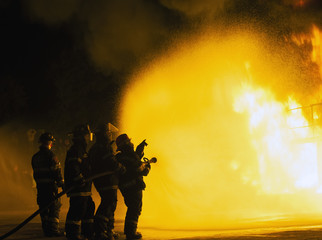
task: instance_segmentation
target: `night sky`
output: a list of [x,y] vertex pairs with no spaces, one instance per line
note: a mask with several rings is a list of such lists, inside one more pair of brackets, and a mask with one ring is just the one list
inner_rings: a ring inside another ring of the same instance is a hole
[[321,26],[322,11],[321,0],[307,1],[304,7],[298,7],[299,1],[286,0],[282,1],[244,0],[222,0],[218,1],[206,0],[126,0],[122,1],[112,0],[83,1],[79,0],[53,0],[49,1],[37,0],[0,0],[1,39],[0,43],[1,69],[0,73],[1,85],[0,125],[5,126],[14,122],[28,127],[49,129],[62,132],[70,130],[75,124],[86,122],[92,124],[103,121],[117,122],[117,113],[122,91],[133,71],[147,64],[166,50],[179,39],[196,33],[205,27],[227,29],[237,24],[255,25],[263,29],[263,34],[268,34],[281,41],[284,35],[294,32],[308,32],[313,21],[317,26]]

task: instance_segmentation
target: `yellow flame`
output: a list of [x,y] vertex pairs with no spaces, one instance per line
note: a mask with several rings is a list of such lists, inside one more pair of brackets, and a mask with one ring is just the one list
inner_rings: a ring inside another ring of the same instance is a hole
[[[312,131],[307,121],[302,115],[301,108],[295,101],[290,98],[286,106],[276,101],[271,93],[262,89],[253,89],[250,85],[243,88],[243,93],[237,98],[234,106],[236,111],[241,113],[246,112],[249,114],[250,127],[253,143],[260,160],[259,167],[261,174],[261,183],[263,191],[269,193],[290,193],[300,188],[317,187],[318,182],[317,163],[317,155],[316,143],[310,143],[300,144],[295,141],[312,137]],[[294,109],[287,110],[291,107]]]
[[[319,188],[318,150],[316,142],[305,141],[311,137],[312,131],[307,121],[302,115],[301,106],[290,98],[285,104],[277,101],[273,93],[257,85],[256,72],[261,70],[262,81],[270,81],[285,71],[281,64],[270,64],[278,61],[270,58],[263,41],[259,41],[257,37],[249,33],[235,33],[230,38],[212,37],[208,36],[192,43],[184,43],[172,52],[134,76],[125,93],[120,114],[121,129],[128,134],[136,144],[146,138],[149,145],[146,150],[146,157],[156,156],[159,160],[157,164],[153,165],[150,175],[146,178],[147,188],[144,194],[143,214],[140,223],[146,225],[173,228],[196,228],[241,226],[245,219],[265,216],[271,214],[297,213],[301,211],[322,211],[316,193]],[[308,196],[298,194],[304,189],[309,192]],[[280,194],[289,193],[287,198]]]

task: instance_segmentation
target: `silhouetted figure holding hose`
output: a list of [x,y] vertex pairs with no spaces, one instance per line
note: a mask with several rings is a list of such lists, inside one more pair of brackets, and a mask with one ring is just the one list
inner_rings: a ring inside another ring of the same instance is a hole
[[140,143],[134,151],[134,146],[127,134],[121,134],[116,139],[117,150],[120,152],[116,154],[116,159],[124,166],[126,170],[124,174],[120,175],[119,188],[124,198],[124,201],[127,207],[126,216],[124,226],[124,232],[126,236],[127,240],[139,239],[143,238],[142,237],[141,233],[137,232],[138,219],[141,213],[142,207],[142,192],[146,186],[143,180],[143,176],[147,176],[151,168],[150,162],[142,162],[141,159],[144,154],[144,148],[147,144],[145,140]]
[[53,202],[48,208],[40,213],[41,220],[42,224],[42,228],[45,236],[50,237],[62,236],[64,234],[59,231],[59,216],[61,205],[60,199],[55,199],[58,193],[58,188],[63,187],[64,183],[61,171],[61,167],[59,161],[55,155],[51,150],[53,143],[55,140],[51,133],[46,132],[41,135],[39,139],[40,144],[40,149],[32,158],[32,162],[33,174],[35,181],[37,185],[37,202],[40,208],[47,206],[51,202]]
[[96,142],[89,151],[89,155],[92,174],[94,175],[109,171],[115,173],[100,177],[93,180],[95,187],[101,198],[101,202],[97,210],[94,218],[95,240],[114,240],[117,234],[113,231],[114,227],[114,213],[116,209],[117,201],[117,194],[119,174],[120,171],[124,171],[124,167],[120,163],[116,161],[113,150],[111,145],[112,141],[111,136],[111,132],[108,124],[102,124],[95,130]]
[[91,191],[92,181],[85,182],[85,179],[90,175],[89,162],[87,151],[87,144],[91,141],[92,135],[88,125],[80,125],[75,128],[73,132],[73,144],[68,151],[66,156],[64,176],[65,176],[65,181],[66,189],[73,189],[66,194],[70,199],[70,206],[67,214],[65,226],[66,235],[67,239],[72,240],[92,239],[93,235],[93,225],[94,221],[93,218],[95,209],[95,205],[91,196]]

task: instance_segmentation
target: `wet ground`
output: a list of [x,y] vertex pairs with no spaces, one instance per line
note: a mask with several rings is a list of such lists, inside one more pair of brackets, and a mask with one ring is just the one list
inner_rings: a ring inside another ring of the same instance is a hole
[[[289,240],[313,240],[322,239],[322,225],[316,224],[321,220],[313,217],[311,219],[311,224],[296,223],[291,219],[283,219],[283,221],[271,221],[273,227],[257,227],[234,230],[183,230],[175,230],[140,227],[140,230],[143,235],[145,240],[164,240],[168,239],[187,240],[195,240],[199,239],[206,240],[218,239],[227,240],[264,240],[268,239]],[[30,222],[24,227],[14,234],[6,239],[19,240],[36,240],[49,239],[42,236],[40,219],[38,216]],[[13,228],[29,216],[30,212],[25,213],[21,212],[9,212],[0,214],[0,235],[4,234]],[[120,240],[124,240],[125,236],[122,234],[123,222],[120,220],[116,222],[115,229],[120,235]],[[55,238],[49,238],[53,240],[60,240],[67,239],[64,237],[59,237]],[[63,229],[63,220],[60,225]]]

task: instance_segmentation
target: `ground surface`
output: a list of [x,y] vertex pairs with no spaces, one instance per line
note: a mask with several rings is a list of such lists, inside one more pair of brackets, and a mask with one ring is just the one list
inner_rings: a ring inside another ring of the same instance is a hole
[[[144,237],[143,240],[163,240],[168,239],[195,240],[199,239],[206,240],[216,239],[229,240],[263,240],[270,239],[287,240],[285,239],[294,240],[315,240],[319,239],[322,240],[322,225],[314,224],[309,225],[299,224],[290,224],[291,226],[280,227],[276,225],[280,224],[275,222],[274,227],[251,228],[239,230],[207,230],[203,231],[195,230],[172,230],[140,227],[140,230]],[[36,240],[49,239],[42,236],[41,225],[39,217],[37,217],[29,223],[27,225],[11,236],[6,239],[15,240]],[[29,213],[15,212],[11,212],[9,213],[4,213],[0,214],[0,235],[4,234],[13,228],[29,216]],[[124,240],[125,236],[122,234],[123,222],[118,220],[115,227],[116,232],[120,233],[120,240]],[[57,238],[49,238],[53,240],[65,240],[65,237],[59,237]],[[61,227],[63,227],[63,220],[61,223]]]

